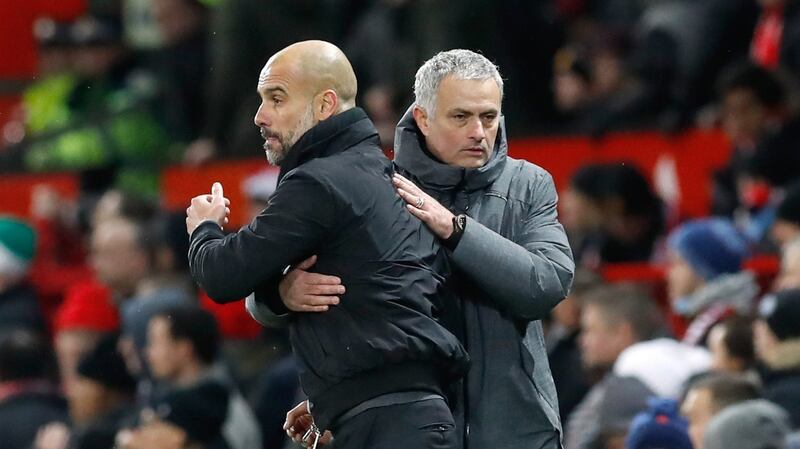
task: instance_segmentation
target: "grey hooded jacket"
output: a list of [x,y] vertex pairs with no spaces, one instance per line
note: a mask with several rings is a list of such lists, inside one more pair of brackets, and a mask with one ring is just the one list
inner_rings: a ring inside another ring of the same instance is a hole
[[423,147],[424,141],[409,110],[397,127],[395,141],[395,163],[399,171],[453,212],[468,215],[465,231],[450,258],[455,272],[448,285],[459,299],[441,318],[462,340],[472,360],[472,365],[452,405],[458,418],[464,420],[465,447],[470,449],[551,448],[560,447],[561,428],[555,389],[547,358],[540,320],[567,295],[574,274],[574,263],[564,230],[557,220],[557,195],[552,178],[545,170],[533,164],[508,157],[506,134],[502,120],[493,154],[487,164],[477,169],[465,169],[440,163]]

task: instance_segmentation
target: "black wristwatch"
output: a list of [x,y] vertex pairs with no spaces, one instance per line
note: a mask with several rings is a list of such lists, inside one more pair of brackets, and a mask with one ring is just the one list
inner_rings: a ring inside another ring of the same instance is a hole
[[459,214],[454,216],[452,220],[453,224],[453,231],[449,237],[443,240],[442,245],[451,250],[455,250],[464,232],[467,221],[467,215],[463,214]]

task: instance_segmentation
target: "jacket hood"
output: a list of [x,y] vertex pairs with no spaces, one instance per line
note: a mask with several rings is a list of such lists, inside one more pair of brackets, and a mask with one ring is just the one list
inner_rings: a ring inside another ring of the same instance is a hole
[[480,168],[463,168],[442,163],[431,154],[426,147],[424,137],[417,126],[412,113],[415,105],[411,105],[398,124],[395,133],[394,151],[395,155],[394,161],[400,168],[409,172],[422,184],[427,187],[439,190],[446,190],[461,185],[467,192],[485,188],[497,179],[505,166],[508,147],[504,119],[501,115],[499,128],[493,152],[488,162]]

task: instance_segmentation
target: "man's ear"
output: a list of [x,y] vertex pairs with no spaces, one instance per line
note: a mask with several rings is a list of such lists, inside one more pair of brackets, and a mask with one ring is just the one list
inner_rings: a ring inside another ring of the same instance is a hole
[[429,122],[429,118],[427,113],[421,106],[415,105],[412,111],[412,114],[417,126],[423,134],[423,135],[427,136],[429,132],[430,127]]
[[314,108],[314,114],[317,121],[325,120],[336,113],[339,105],[338,96],[335,91],[328,89],[318,95]]

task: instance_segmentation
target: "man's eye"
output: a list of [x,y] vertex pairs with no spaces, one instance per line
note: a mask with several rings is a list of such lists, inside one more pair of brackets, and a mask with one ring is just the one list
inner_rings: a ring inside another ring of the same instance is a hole
[[466,115],[462,114],[457,114],[453,116],[455,119],[460,121],[465,119],[466,117]]
[[278,104],[282,103],[282,99],[281,99],[277,97],[273,97],[273,103],[277,105]]

